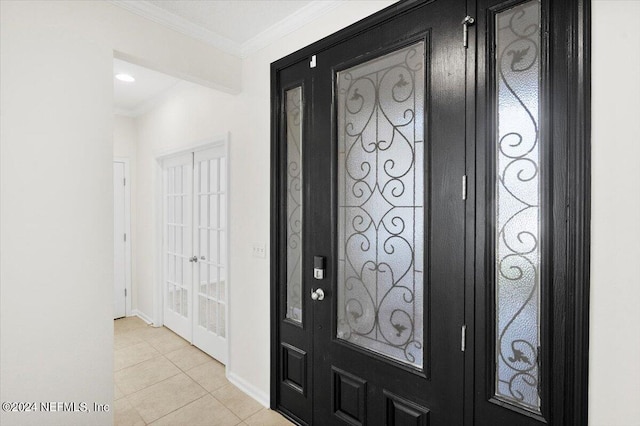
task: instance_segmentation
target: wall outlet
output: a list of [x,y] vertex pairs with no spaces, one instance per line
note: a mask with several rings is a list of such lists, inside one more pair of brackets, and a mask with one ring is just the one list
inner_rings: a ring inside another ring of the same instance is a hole
[[252,248],[252,256],[258,258],[266,258],[266,245],[263,243],[258,242],[254,242]]

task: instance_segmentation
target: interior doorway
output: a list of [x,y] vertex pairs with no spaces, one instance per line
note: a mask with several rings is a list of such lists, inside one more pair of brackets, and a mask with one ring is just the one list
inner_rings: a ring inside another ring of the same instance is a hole
[[224,364],[227,364],[228,350],[229,297],[230,289],[228,257],[228,187],[227,140],[164,156],[159,161],[161,168],[162,239],[161,260],[161,283],[162,313],[164,325]]
[[131,240],[130,235],[131,219],[130,196],[129,160],[124,158],[115,158],[113,164],[114,213],[114,319],[125,317],[131,314]]

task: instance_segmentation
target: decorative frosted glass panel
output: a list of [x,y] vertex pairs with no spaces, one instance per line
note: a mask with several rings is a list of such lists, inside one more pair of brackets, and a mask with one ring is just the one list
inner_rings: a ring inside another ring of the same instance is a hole
[[496,30],[497,143],[496,158],[496,272],[496,395],[501,399],[536,412],[540,410],[538,355],[540,336],[540,208],[539,141],[540,37],[540,2],[533,0],[496,14]]
[[302,87],[297,87],[286,92],[286,102],[285,106],[286,120],[287,174],[287,227],[286,241],[287,253],[287,305],[286,318],[298,322],[302,322],[302,300],[301,296],[302,278],[302,243],[301,239],[302,223],[302,185],[301,152],[302,130]]
[[421,42],[337,73],[338,153],[338,244],[339,250],[337,312],[338,318],[337,337],[380,354],[419,368],[423,368],[423,260],[424,222],[423,193],[425,56],[425,44]]

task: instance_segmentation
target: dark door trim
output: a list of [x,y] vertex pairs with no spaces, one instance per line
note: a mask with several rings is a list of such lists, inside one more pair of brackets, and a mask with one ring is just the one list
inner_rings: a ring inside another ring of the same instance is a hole
[[[562,141],[553,154],[554,165],[560,172],[554,176],[554,220],[565,229],[554,242],[552,281],[553,292],[548,311],[550,322],[555,331],[545,355],[546,366],[543,370],[548,389],[552,389],[548,396],[548,423],[555,425],[583,425],[588,423],[589,296],[590,262],[590,243],[591,84],[591,5],[589,0],[543,1],[550,18],[545,36],[548,49],[548,103],[553,113],[544,117],[550,122],[548,131],[554,140]],[[281,188],[280,170],[282,153],[279,135],[281,104],[278,77],[280,70],[301,61],[307,61],[315,54],[382,23],[396,15],[406,13],[428,0],[408,0],[393,5],[342,30],[271,64],[271,272],[271,408],[280,411],[277,386],[280,361],[279,321],[281,317],[279,297],[282,273],[279,253],[280,217],[284,203],[280,198]],[[472,374],[465,382],[465,424],[474,425],[474,401],[475,397]],[[467,144],[470,153],[474,152],[477,135],[475,124],[478,105],[472,104],[467,107]],[[474,341],[467,340],[465,363],[467,374],[474,369]],[[467,280],[473,286],[478,258],[468,255]],[[469,184],[472,189],[475,184],[475,166],[472,155],[468,160]],[[474,298],[468,288],[466,300],[467,318],[473,318]],[[467,92],[473,94],[478,83],[474,72],[468,72]],[[471,53],[468,57],[468,67],[478,69],[485,61]],[[478,49],[474,39],[485,39],[471,27],[469,53]],[[477,11],[475,1],[468,0],[468,13],[473,16]],[[475,219],[474,207],[469,202],[467,217]],[[471,202],[484,194],[471,191]],[[468,336],[473,335],[475,328],[472,322],[468,327]],[[473,225],[466,230],[471,237],[475,231]]]

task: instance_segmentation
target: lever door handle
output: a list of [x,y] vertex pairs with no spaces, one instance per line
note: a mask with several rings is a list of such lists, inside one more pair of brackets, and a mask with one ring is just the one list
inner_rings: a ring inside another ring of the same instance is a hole
[[319,288],[315,290],[312,290],[311,294],[311,298],[315,301],[321,301],[323,300],[325,296],[324,291],[320,288]]

